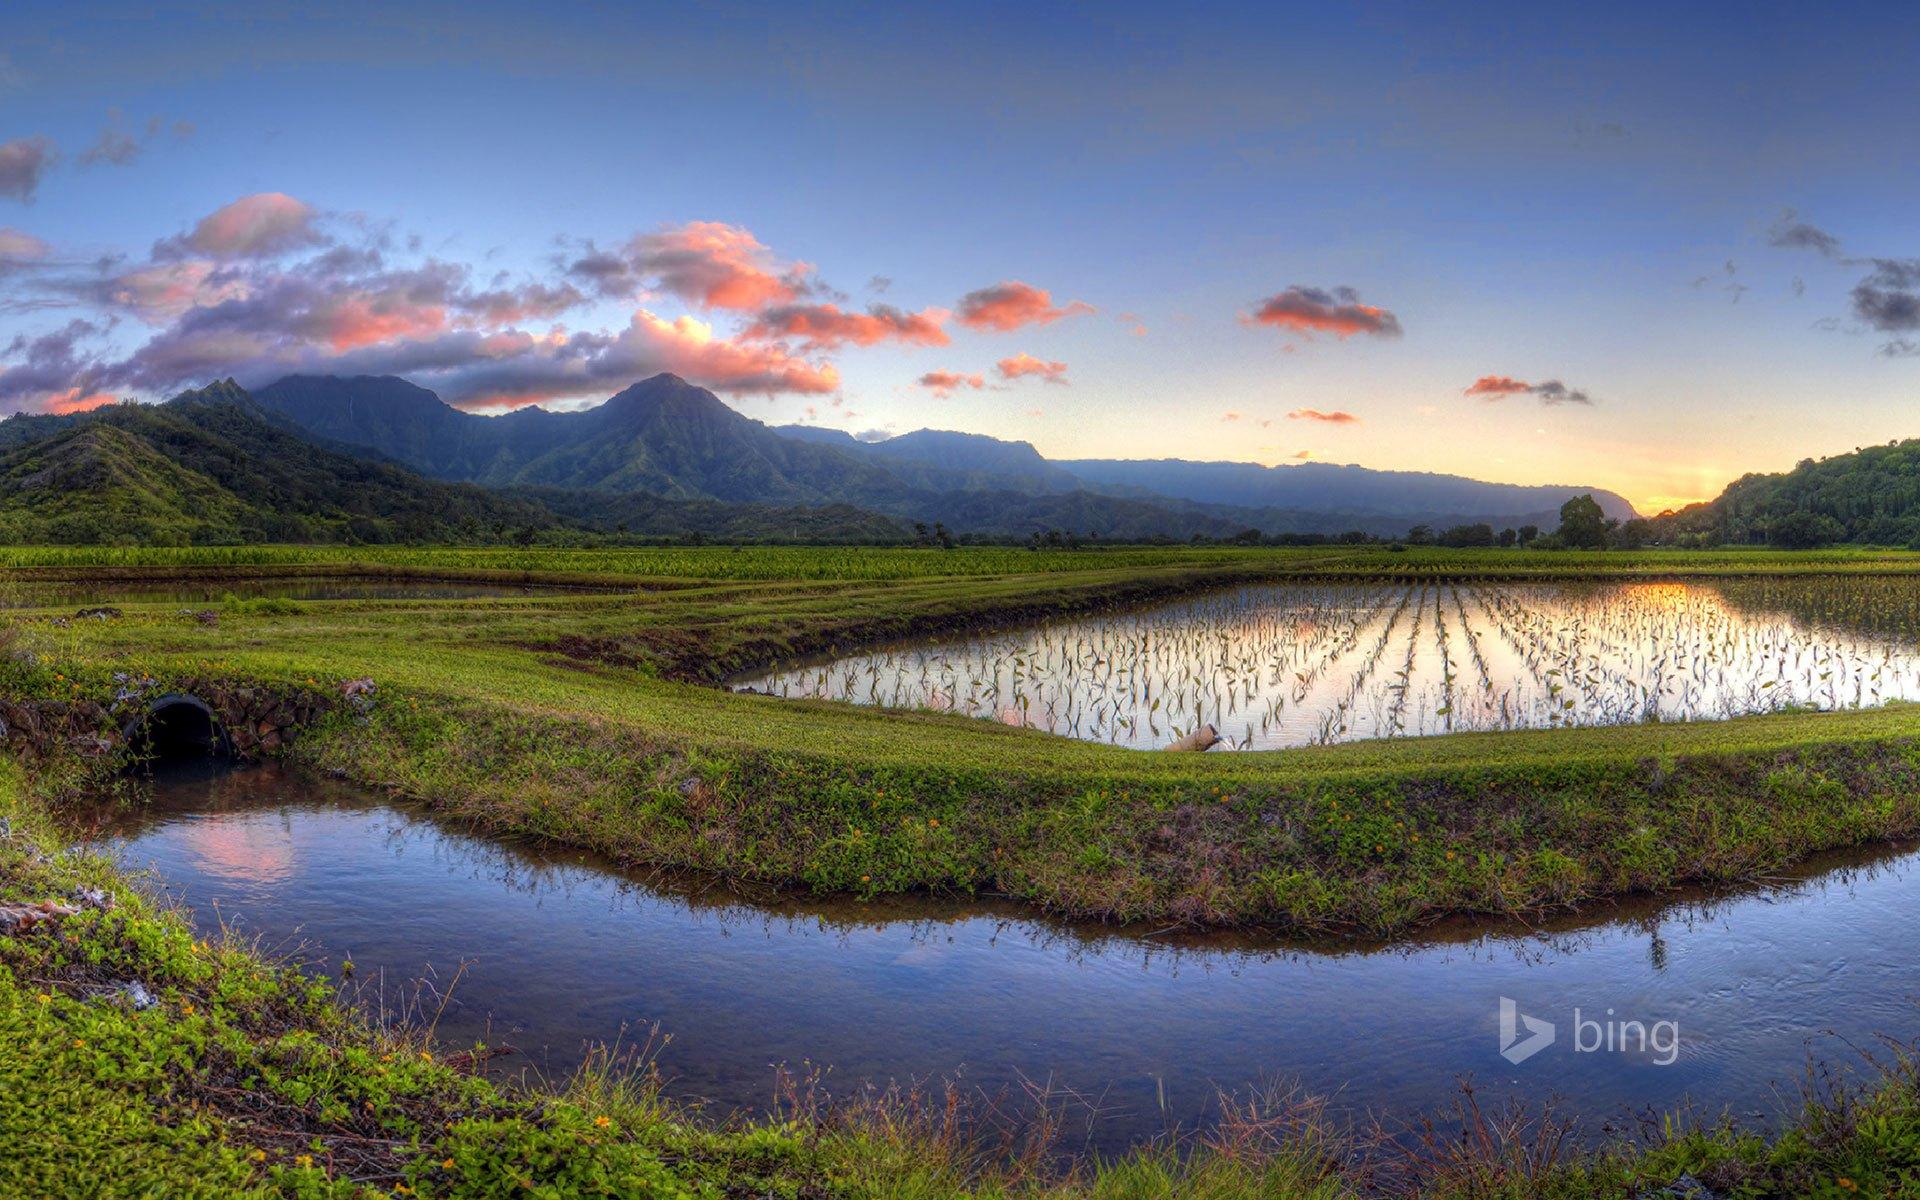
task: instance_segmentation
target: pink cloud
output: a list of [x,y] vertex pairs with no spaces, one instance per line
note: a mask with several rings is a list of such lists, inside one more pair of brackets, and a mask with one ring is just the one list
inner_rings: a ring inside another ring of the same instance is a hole
[[1358,333],[1379,337],[1399,337],[1402,331],[1397,317],[1385,309],[1361,303],[1354,289],[1342,287],[1329,290],[1296,285],[1262,301],[1247,321],[1309,336],[1328,332],[1342,341]]
[[4,272],[8,263],[19,264],[44,260],[50,252],[50,248],[44,241],[20,230],[8,227],[0,227],[0,272]]
[[1064,385],[1068,383],[1065,375],[1069,367],[1065,362],[1042,360],[1026,353],[1021,353],[1001,360],[995,366],[1001,378],[1010,381],[1029,376],[1036,376],[1048,383]]
[[954,391],[962,387],[979,390],[985,387],[985,380],[981,374],[965,374],[948,371],[934,371],[922,375],[917,382],[921,386],[944,398],[952,395]]
[[977,330],[1008,332],[1030,325],[1044,325],[1068,317],[1096,312],[1092,306],[1078,300],[1056,308],[1049,292],[1018,281],[1008,281],[971,292],[960,300],[957,318],[961,323]]
[[242,197],[202,219],[185,237],[162,244],[162,248],[174,252],[189,251],[220,260],[268,258],[321,244],[325,240],[315,227],[317,213],[310,205],[283,193],[271,192]]
[[888,340],[924,346],[945,346],[951,341],[942,326],[950,314],[938,308],[912,313],[885,305],[873,305],[864,313],[844,311],[833,303],[773,306],[759,313],[741,334],[752,341],[795,337],[814,349],[832,349],[848,343],[867,347]]
[[181,261],[157,263],[130,271],[108,280],[98,290],[107,302],[130,311],[148,321],[172,320],[197,307],[208,307],[244,297],[250,288],[243,277],[223,270],[210,260],[190,259]]
[[1287,415],[1289,419],[1310,421],[1334,424],[1350,424],[1359,423],[1360,418],[1346,411],[1323,411],[1310,408],[1301,408],[1290,411]]
[[573,274],[591,279],[603,295],[633,297],[646,287],[653,287],[703,308],[748,311],[792,302],[806,290],[812,267],[805,263],[782,263],[749,230],[719,222],[697,221],[634,237],[619,254],[591,251],[568,268]]
[[1464,390],[1464,395],[1494,398],[1527,392],[1531,386],[1523,381],[1506,376],[1488,375],[1476,380]]

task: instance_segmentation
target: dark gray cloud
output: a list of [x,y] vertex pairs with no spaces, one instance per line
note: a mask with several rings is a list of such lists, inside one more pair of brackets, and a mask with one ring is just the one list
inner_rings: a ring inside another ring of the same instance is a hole
[[1872,329],[1881,332],[1920,332],[1920,259],[1872,259],[1873,269],[1851,292],[1853,314]]
[[1551,379],[1532,386],[1529,390],[1537,396],[1542,404],[1550,406],[1568,404],[1591,405],[1592,400],[1589,394],[1583,390],[1570,388],[1558,379]]
[[1810,250],[1827,257],[1838,257],[1841,251],[1841,243],[1839,239],[1809,223],[1799,220],[1796,211],[1788,209],[1768,231],[1768,243],[1773,247]]
[[43,175],[57,158],[57,149],[51,140],[42,136],[31,136],[0,143],[0,195],[27,202],[32,200]]

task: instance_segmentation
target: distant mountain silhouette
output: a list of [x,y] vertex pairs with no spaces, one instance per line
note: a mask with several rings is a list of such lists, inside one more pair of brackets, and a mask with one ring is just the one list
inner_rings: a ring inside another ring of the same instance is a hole
[[497,418],[467,414],[400,378],[289,376],[255,393],[262,405],[330,442],[366,448],[436,477],[496,486],[644,493],[672,499],[792,506],[849,505],[905,521],[942,521],[955,531],[1020,535],[1052,527],[1113,538],[1232,534],[1248,528],[1279,532],[1400,534],[1414,523],[1554,524],[1564,499],[1591,490],[1612,515],[1631,516],[1631,506],[1610,492],[1580,487],[1523,487],[1445,476],[1319,465],[1267,469],[1256,464],[1109,460],[1049,462],[1029,443],[930,429],[869,443],[842,432],[803,426],[770,427],[735,411],[709,392],[669,373],[637,382],[600,405],[573,413],[527,408]]

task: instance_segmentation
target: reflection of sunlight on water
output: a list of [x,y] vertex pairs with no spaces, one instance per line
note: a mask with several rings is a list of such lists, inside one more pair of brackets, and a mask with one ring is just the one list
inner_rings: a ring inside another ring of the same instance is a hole
[[198,869],[215,878],[248,884],[270,884],[283,882],[292,877],[295,867],[295,850],[290,830],[284,824],[259,820],[239,820],[228,818],[196,819],[187,825],[182,840],[187,850],[194,856]]

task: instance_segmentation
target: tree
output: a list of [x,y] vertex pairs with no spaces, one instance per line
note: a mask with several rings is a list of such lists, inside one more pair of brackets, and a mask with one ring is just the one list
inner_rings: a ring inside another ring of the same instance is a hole
[[1611,525],[1600,505],[1590,493],[1567,500],[1560,510],[1561,523],[1556,535],[1561,543],[1569,548],[1584,549],[1602,549],[1607,547]]
[[1847,530],[1834,518],[1821,514],[1799,511],[1774,520],[1768,527],[1767,536],[1771,544],[1791,549],[1810,549],[1845,540]]
[[1513,528],[1509,527],[1503,529],[1498,536],[1498,545],[1503,548],[1513,548],[1519,536]]
[[1658,528],[1653,521],[1646,518],[1634,517],[1621,524],[1615,533],[1614,542],[1617,548],[1628,550],[1638,550],[1655,538]]
[[1490,525],[1486,523],[1450,527],[1438,538],[1441,545],[1451,547],[1492,547],[1495,543],[1495,535]]
[[1424,524],[1411,527],[1405,540],[1408,545],[1419,546],[1424,546],[1432,544],[1433,536],[1431,527]]
[[1517,544],[1523,547],[1529,545],[1539,537],[1540,531],[1537,526],[1530,524],[1524,524],[1517,531]]

